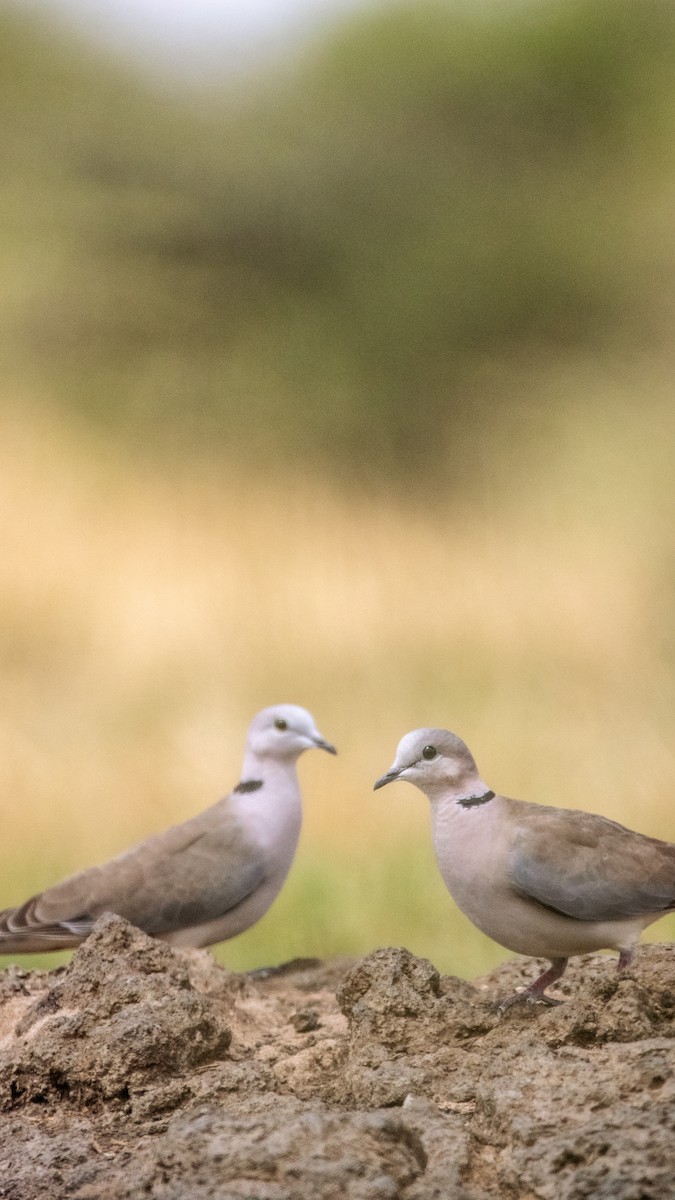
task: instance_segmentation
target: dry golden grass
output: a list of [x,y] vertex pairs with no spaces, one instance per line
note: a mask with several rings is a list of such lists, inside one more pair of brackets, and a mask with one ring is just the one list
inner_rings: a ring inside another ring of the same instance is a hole
[[[29,404],[8,406],[0,421],[0,732],[4,838],[0,847],[0,905],[208,806],[236,781],[247,722],[259,707],[282,699],[306,705],[341,752],[337,761],[310,754],[301,763],[306,815],[300,850],[285,892],[264,921],[218,953],[236,968],[303,954],[360,953],[385,942],[404,944],[460,975],[483,970],[504,955],[456,914],[433,866],[425,801],[404,785],[372,794],[372,782],[391,762],[399,736],[419,724],[442,724],[464,735],[491,785],[513,795],[602,812],[651,834],[675,840],[675,650],[672,463],[675,424],[667,375],[642,385],[639,374],[619,387],[571,370],[548,400],[547,439],[533,436],[495,461],[476,461],[476,483],[454,498],[441,488],[422,505],[339,493],[311,473],[263,481],[249,465],[163,473],[140,452],[134,459],[61,426]],[[675,935],[672,918],[652,930],[658,939]]]

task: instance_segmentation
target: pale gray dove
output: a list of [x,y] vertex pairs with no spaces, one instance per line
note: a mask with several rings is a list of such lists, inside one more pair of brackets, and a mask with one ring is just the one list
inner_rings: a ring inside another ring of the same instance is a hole
[[301,827],[301,798],[295,764],[302,752],[315,746],[334,754],[336,749],[321,736],[310,713],[295,705],[276,705],[260,711],[250,724],[240,781],[230,794],[199,815],[146,840],[102,865],[82,871],[0,914],[0,953],[33,953],[72,947],[84,941],[103,912],[114,912],[148,933],[177,946],[202,947],[231,938],[261,919],[279,892],[293,860]]
[[482,779],[469,749],[457,735],[444,730],[428,728],[410,732],[400,742],[392,768],[374,784],[377,789],[396,780],[410,781],[430,799],[434,850],[442,877],[456,904],[480,930],[503,946],[520,954],[549,959],[552,966],[523,991],[500,1002],[502,1011],[518,1000],[554,1002],[544,990],[562,976],[570,956],[606,948],[619,951],[618,970],[628,968],[642,930],[675,908],[675,845],[631,831],[600,815],[539,805],[495,794]]

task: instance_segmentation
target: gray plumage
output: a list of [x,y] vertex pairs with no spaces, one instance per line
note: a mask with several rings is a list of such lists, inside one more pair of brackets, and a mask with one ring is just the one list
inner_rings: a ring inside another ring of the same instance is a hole
[[[656,913],[654,919],[675,908],[675,846],[630,830],[602,816],[579,811],[544,807],[511,800],[508,809],[518,827],[508,865],[509,878],[516,891],[572,918],[585,921],[613,921]],[[561,865],[561,848],[564,848],[564,861]]]
[[399,778],[412,782],[424,792],[431,802],[434,847],[441,875],[457,904],[479,929],[507,948],[523,954],[550,958],[552,966],[520,995],[507,998],[500,1007],[505,1008],[518,999],[551,1001],[544,989],[562,975],[570,956],[607,947],[619,950],[619,969],[627,967],[643,928],[675,909],[675,845],[632,831],[600,815],[533,804],[493,793],[481,778],[472,755],[460,738],[448,731],[428,728],[415,731],[402,738],[393,767],[375,783],[376,789]]
[[320,735],[310,714],[296,705],[278,705],[258,712],[249,729],[241,782],[229,795],[204,812],[147,840],[100,866],[89,868],[28,899],[23,905],[0,912],[0,953],[30,953],[76,946],[89,934],[97,918],[107,910],[118,914],[149,934],[177,945],[205,946],[236,935],[261,917],[280,890],[293,858],[301,825],[301,801],[295,766],[298,756],[312,746],[335,753],[334,747]]

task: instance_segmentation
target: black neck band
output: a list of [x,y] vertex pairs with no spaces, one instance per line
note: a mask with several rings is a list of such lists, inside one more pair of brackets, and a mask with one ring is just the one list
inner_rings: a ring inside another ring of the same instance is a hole
[[495,794],[493,791],[489,790],[482,794],[477,796],[463,797],[457,800],[457,803],[464,808],[470,808],[482,805],[488,802],[494,798]]
[[252,779],[239,782],[237,786],[234,788],[234,792],[241,793],[248,793],[253,792],[259,789],[263,786],[263,781],[261,780]]

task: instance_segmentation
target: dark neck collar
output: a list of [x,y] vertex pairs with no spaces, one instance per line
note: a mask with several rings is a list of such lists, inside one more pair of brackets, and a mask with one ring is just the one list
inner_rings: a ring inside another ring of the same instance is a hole
[[470,808],[479,806],[489,802],[494,798],[495,794],[492,790],[488,790],[480,795],[463,797],[460,798],[455,802],[463,808]]
[[258,779],[252,779],[240,781],[233,790],[237,793],[248,793],[256,791],[263,787],[263,781]]

